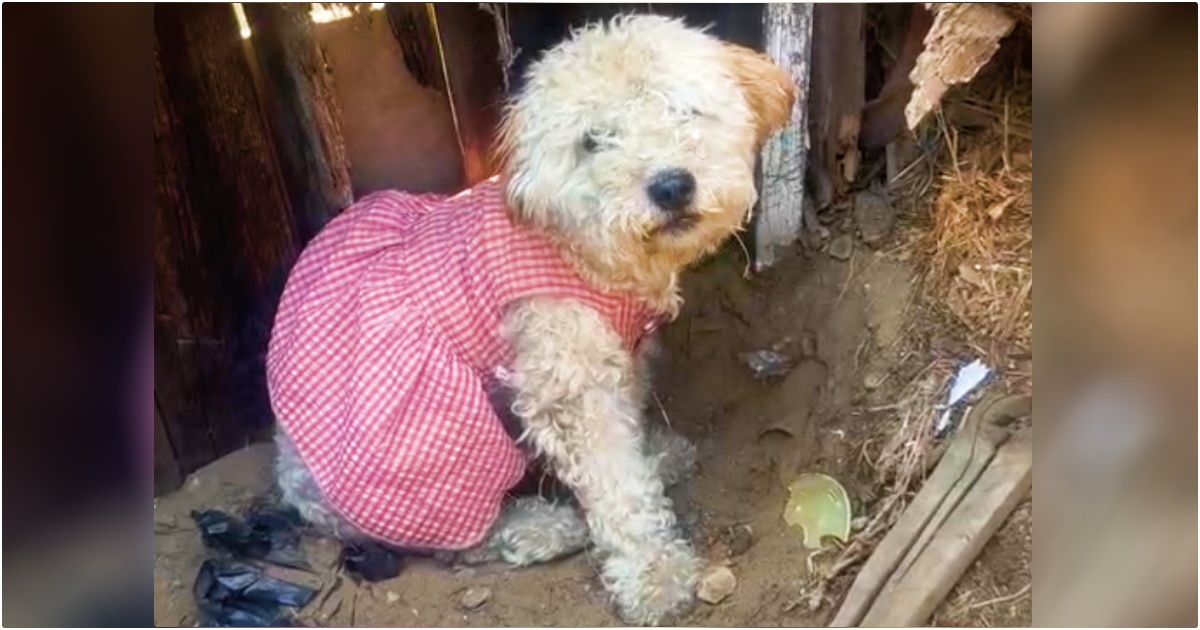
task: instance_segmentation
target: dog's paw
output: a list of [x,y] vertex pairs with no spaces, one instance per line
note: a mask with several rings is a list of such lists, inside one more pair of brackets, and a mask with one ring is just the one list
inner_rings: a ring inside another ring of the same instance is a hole
[[655,548],[642,557],[610,557],[606,563],[605,573],[623,621],[632,625],[663,625],[690,612],[695,603],[695,589],[699,574],[700,564],[690,547],[684,541],[676,540],[663,547]]
[[583,550],[589,542],[587,525],[574,508],[566,505],[556,505],[538,497],[522,497],[509,506],[493,534],[491,546],[501,559],[514,566],[526,566],[550,561]]

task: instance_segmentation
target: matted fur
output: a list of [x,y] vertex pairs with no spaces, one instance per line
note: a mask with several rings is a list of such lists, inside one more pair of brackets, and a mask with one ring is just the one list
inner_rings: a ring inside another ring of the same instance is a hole
[[[679,308],[678,271],[714,249],[744,224],[757,197],[753,176],[757,149],[769,134],[787,122],[794,100],[794,87],[786,73],[761,54],[722,41],[672,19],[654,16],[620,17],[576,32],[570,41],[550,51],[530,67],[525,88],[508,109],[502,125],[499,149],[504,160],[510,205],[516,218],[541,227],[557,238],[589,281],[603,288],[634,291],[663,311],[674,313]],[[700,222],[681,232],[661,231],[664,216],[645,195],[646,182],[656,171],[683,167],[695,176],[698,186],[692,211]],[[597,150],[586,150],[588,136]]]
[[[788,74],[761,55],[660,16],[623,17],[581,29],[530,67],[525,88],[506,110],[499,143],[510,211],[515,220],[547,234],[588,283],[605,290],[632,291],[659,312],[673,317],[681,306],[677,275],[743,227],[756,198],[754,171],[757,149],[789,116],[796,96]],[[690,472],[694,452],[685,440],[646,433],[642,416],[647,386],[642,357],[632,356],[602,315],[577,302],[536,297],[511,305],[503,321],[505,339],[514,351],[510,385],[515,391],[512,407],[524,430],[522,440],[540,454],[580,501],[585,518],[581,520],[573,509],[528,499],[514,501],[497,522],[486,544],[463,557],[480,561],[500,558],[518,566],[548,560],[577,550],[587,536],[601,559],[601,574],[626,622],[657,625],[691,608],[701,563],[680,533],[664,486]],[[285,499],[336,532],[344,525],[325,506],[281,431],[278,476]],[[645,190],[656,172],[684,168],[696,178],[696,189],[685,226],[673,230],[671,218],[651,202]]]

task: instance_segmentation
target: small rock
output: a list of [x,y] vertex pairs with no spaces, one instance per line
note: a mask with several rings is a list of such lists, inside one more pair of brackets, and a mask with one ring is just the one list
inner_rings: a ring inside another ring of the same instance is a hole
[[853,238],[848,234],[841,234],[832,240],[829,245],[826,253],[831,257],[838,260],[848,260],[853,253]]
[[472,610],[479,608],[492,598],[492,591],[486,587],[472,587],[465,590],[460,598],[460,603],[465,609]]
[[709,568],[700,579],[697,589],[697,596],[700,600],[710,604],[717,604],[726,599],[737,588],[737,579],[729,568],[724,566]]
[[863,385],[866,390],[871,391],[878,389],[886,380],[888,374],[881,372],[869,372],[864,378]]
[[880,245],[891,233],[895,220],[895,211],[884,193],[870,190],[864,190],[855,197],[853,210],[856,223],[863,241],[873,247]]
[[400,598],[398,594],[394,592],[388,591],[386,594],[386,599],[389,604],[393,604],[397,602]]

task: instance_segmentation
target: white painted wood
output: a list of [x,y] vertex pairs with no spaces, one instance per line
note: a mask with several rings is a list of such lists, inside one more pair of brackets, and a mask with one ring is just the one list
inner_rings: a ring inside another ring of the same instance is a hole
[[804,179],[809,147],[807,120],[813,10],[812,3],[772,3],[764,6],[764,50],[768,56],[789,70],[797,87],[797,95],[789,124],[766,143],[761,152],[759,188],[759,212],[755,224],[755,270],[760,271],[777,262],[783,251],[795,243],[802,229],[804,194]]

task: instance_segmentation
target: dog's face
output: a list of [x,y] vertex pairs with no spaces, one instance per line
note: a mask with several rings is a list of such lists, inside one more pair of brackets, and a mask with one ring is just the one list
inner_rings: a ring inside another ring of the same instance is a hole
[[742,226],[756,200],[754,168],[758,146],[789,119],[795,91],[789,74],[758,53],[726,43],[667,18],[644,16],[620,18],[579,31],[530,67],[525,88],[506,111],[500,144],[510,208],[518,220],[546,229],[584,268],[591,279],[607,286],[674,293],[678,270],[712,250]]

